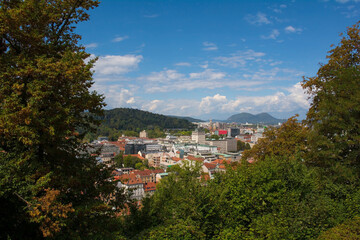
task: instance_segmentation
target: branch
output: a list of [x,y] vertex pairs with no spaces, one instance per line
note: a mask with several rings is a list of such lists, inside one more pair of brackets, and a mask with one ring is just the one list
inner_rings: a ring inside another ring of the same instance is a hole
[[60,30],[55,30],[57,31],[56,36],[55,43],[57,43],[60,37],[60,36],[65,29],[65,28],[69,23],[70,20],[72,16],[76,10],[77,7],[81,4],[83,0],[77,0],[73,6],[70,12],[65,19],[62,24],[61,23],[57,29],[61,26]]
[[26,203],[29,208],[31,205],[32,204],[27,201],[17,193],[15,191],[14,194],[15,195],[21,200]]

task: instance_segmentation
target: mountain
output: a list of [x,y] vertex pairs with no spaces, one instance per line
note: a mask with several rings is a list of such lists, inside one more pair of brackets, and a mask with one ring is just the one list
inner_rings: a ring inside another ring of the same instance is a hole
[[268,124],[276,124],[280,122],[284,122],[286,120],[282,119],[278,119],[271,116],[270,114],[266,113],[262,113],[254,115],[249,113],[241,113],[230,116],[226,121],[227,122],[246,123],[250,123],[255,124],[259,123]]
[[191,129],[195,126],[187,120],[153,113],[136,109],[124,108],[116,108],[111,110],[104,110],[104,116],[101,118],[102,122],[100,128],[108,128],[118,130],[127,130],[138,131],[158,128],[163,129],[178,129],[176,128],[185,129]]
[[168,115],[168,117],[170,117],[175,118],[188,120],[190,122],[205,122],[204,120],[192,118],[193,117],[186,117],[178,116]]

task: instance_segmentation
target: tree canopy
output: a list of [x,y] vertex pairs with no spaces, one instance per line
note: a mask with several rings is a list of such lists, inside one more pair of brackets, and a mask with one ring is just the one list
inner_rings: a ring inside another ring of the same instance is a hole
[[86,154],[81,143],[84,134],[92,130],[98,122],[93,116],[101,115],[104,104],[102,96],[88,90],[93,84],[91,69],[95,60],[88,61],[89,55],[78,42],[81,37],[74,32],[76,24],[89,19],[88,11],[98,5],[98,1],[92,0],[0,0],[0,180],[1,224],[0,238],[9,239],[35,239],[45,237],[64,239],[75,238],[90,239],[100,235],[109,237],[116,228],[112,223],[114,215],[109,204],[114,197],[115,185],[108,181],[111,173],[93,158]]

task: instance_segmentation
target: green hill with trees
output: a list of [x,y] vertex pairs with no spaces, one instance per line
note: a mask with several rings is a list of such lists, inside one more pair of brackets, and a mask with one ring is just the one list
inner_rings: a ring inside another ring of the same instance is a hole
[[[166,129],[181,129],[188,130],[196,128],[192,123],[185,119],[181,119],[153,113],[136,109],[126,108],[116,108],[111,110],[105,110],[103,116],[98,119],[101,120],[101,124],[98,128],[96,134],[98,136],[108,136],[112,139],[116,140],[115,139],[122,134],[129,136],[138,136],[139,132],[143,130],[147,130],[149,137],[165,137],[163,130]],[[94,134],[92,137],[95,138]]]

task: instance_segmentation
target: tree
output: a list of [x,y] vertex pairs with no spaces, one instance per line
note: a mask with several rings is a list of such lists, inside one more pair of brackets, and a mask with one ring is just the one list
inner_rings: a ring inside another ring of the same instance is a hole
[[256,160],[263,160],[267,157],[276,156],[280,156],[286,158],[292,157],[297,154],[301,154],[305,151],[306,147],[306,139],[308,132],[307,128],[303,124],[298,122],[295,115],[295,117],[290,118],[278,128],[271,127],[266,129],[264,133],[264,138],[260,139],[257,144],[253,146],[250,150],[246,150],[243,154],[242,159],[246,160],[250,158],[254,158]]
[[240,140],[238,140],[237,143],[237,151],[242,151],[251,149],[250,144],[248,143],[246,143]]
[[104,104],[102,96],[88,90],[93,85],[91,69],[95,60],[86,61],[90,56],[78,42],[80,36],[74,33],[75,24],[89,19],[87,11],[97,6],[98,2],[94,0],[0,0],[0,180],[0,192],[1,212],[7,214],[1,218],[0,238],[22,239],[47,237],[62,238],[75,238],[90,239],[99,236],[109,237],[116,228],[112,223],[114,214],[109,205],[114,196],[115,185],[109,181],[110,172],[85,152],[85,148],[81,143],[85,134],[98,124],[94,116],[101,115]]
[[116,155],[114,159],[115,165],[115,167],[120,168],[122,168],[124,163],[124,158],[122,153],[121,153],[117,155]]
[[360,55],[360,45],[359,22],[353,26],[348,28],[345,36],[342,37],[340,44],[329,51],[328,62],[320,67],[315,77],[304,78],[303,87],[310,94],[312,101],[311,106],[307,115],[306,123],[312,131],[308,138],[309,144],[307,162],[316,166],[324,167],[327,169],[342,168],[344,172],[351,170],[359,174],[360,160]]

